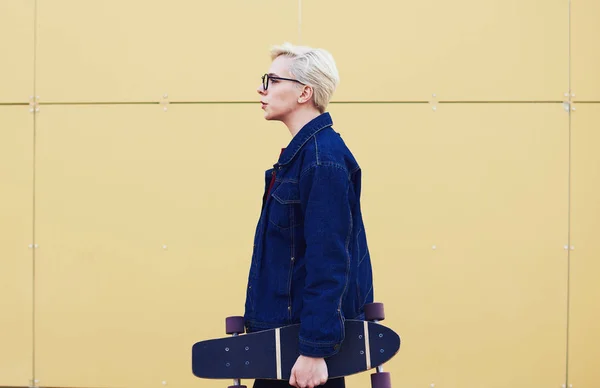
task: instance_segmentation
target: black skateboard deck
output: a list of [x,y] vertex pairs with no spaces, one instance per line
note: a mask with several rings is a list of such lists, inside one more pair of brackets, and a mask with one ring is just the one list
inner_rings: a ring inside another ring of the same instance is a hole
[[[198,342],[192,346],[192,369],[195,377],[211,379],[271,379],[288,380],[293,366],[299,356],[298,347],[299,324],[247,334]],[[369,370],[385,363],[397,353],[400,347],[400,336],[392,330],[378,323],[356,320],[345,320],[345,338],[337,354],[325,359],[328,369],[329,378],[343,377]]]

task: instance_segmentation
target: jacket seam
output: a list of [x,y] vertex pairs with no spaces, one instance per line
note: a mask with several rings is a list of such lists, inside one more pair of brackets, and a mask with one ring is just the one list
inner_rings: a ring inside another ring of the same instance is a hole
[[[292,318],[292,296],[291,294],[292,290],[292,286],[293,272],[295,261],[294,259],[295,255],[295,241],[294,237],[295,231],[294,227],[289,228],[290,232],[291,245],[290,250],[290,267],[288,277],[288,322],[291,322]],[[290,212],[291,224],[293,225],[295,224],[294,211],[294,207],[290,207]]]
[[293,199],[291,200],[285,200],[276,195],[276,192],[275,192],[271,194],[272,197],[276,199],[279,203],[283,205],[292,204],[297,204],[302,203],[300,202],[302,201]]
[[286,183],[298,183],[298,181],[297,179],[289,178],[277,178],[276,176],[275,182]]
[[344,166],[338,163],[334,162],[320,162],[320,164],[317,164],[313,162],[303,170],[302,171],[300,175],[300,180],[312,170],[317,167],[331,167],[339,169],[345,172],[347,176],[347,179],[350,179],[350,175],[347,168]]
[[[356,291],[359,304],[361,304],[361,308],[362,308],[363,303],[361,303],[361,295],[359,282],[360,268],[360,264],[362,260],[357,264],[356,271],[357,269],[356,282]],[[363,230],[362,226],[361,226],[357,234],[356,239],[356,254],[359,255],[360,253],[360,245],[359,243],[360,239],[359,237]],[[368,250],[365,251],[368,252]]]
[[316,164],[319,165],[320,165],[319,156],[318,145],[317,138],[318,137],[314,136],[315,146],[315,147]]
[[332,124],[328,124],[324,126],[315,130],[305,139],[299,144],[293,152],[289,159],[281,162],[280,165],[286,165],[290,163],[296,156],[300,150],[309,140],[310,142],[310,137],[315,137],[316,134],[324,129],[332,127]]
[[372,291],[373,290],[373,286],[371,284],[371,286],[367,292],[366,293],[363,300],[362,300],[360,309],[363,309],[366,303],[366,301],[369,295]]
[[[353,227],[353,223],[352,212],[350,208],[348,210],[350,218],[350,223],[346,240],[345,244],[346,264],[345,282],[343,291],[340,297],[338,308],[338,313],[340,321],[340,325],[342,330],[342,340],[344,337],[344,329],[344,321],[341,310],[344,297],[346,295],[348,288],[350,267],[351,261],[351,257],[349,252],[349,248]],[[346,196],[348,195],[349,187],[348,185]]]
[[342,341],[328,342],[315,342],[304,339],[301,337],[299,337],[299,342],[305,344],[317,347],[330,347],[330,346],[339,344]]

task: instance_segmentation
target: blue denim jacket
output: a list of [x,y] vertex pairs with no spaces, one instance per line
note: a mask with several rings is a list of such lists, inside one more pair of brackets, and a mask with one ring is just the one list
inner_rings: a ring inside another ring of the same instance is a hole
[[300,322],[299,350],[302,355],[316,357],[327,357],[336,354],[344,338],[344,319],[364,319],[363,305],[373,301],[372,270],[360,205],[361,183],[360,167],[338,133],[334,131],[329,113],[323,113],[305,125],[293,138],[272,169],[266,170],[265,193],[274,173],[276,178],[269,196],[265,197],[256,231],[245,306],[245,318],[247,333]]

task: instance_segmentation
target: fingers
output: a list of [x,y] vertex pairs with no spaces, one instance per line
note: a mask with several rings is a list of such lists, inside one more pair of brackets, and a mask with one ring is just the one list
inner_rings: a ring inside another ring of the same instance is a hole
[[300,388],[316,388],[323,385],[327,382],[327,379],[316,379],[312,380],[308,383],[304,385],[300,384]]
[[304,380],[296,380],[296,376],[292,373],[292,374],[289,381],[289,385],[299,388],[315,388],[325,383],[318,380],[312,380],[308,381]]
[[316,388],[323,385],[327,382],[327,379],[316,379],[308,381],[309,382],[299,380],[297,383],[294,377],[294,383],[293,385],[290,378],[290,385],[300,388]]
[[306,365],[301,362],[300,358],[292,368],[290,375],[289,382],[288,380],[289,385],[298,388],[315,388],[324,385],[328,380],[328,375],[326,365],[323,370],[319,368],[313,369],[309,367],[308,370]]

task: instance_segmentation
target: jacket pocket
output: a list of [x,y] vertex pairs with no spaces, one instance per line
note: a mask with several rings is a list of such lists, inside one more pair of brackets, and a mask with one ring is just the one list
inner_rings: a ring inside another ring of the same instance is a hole
[[269,222],[280,229],[286,229],[301,224],[300,195],[298,183],[290,182],[281,182],[271,194],[271,198],[275,199],[271,201],[269,212]]

